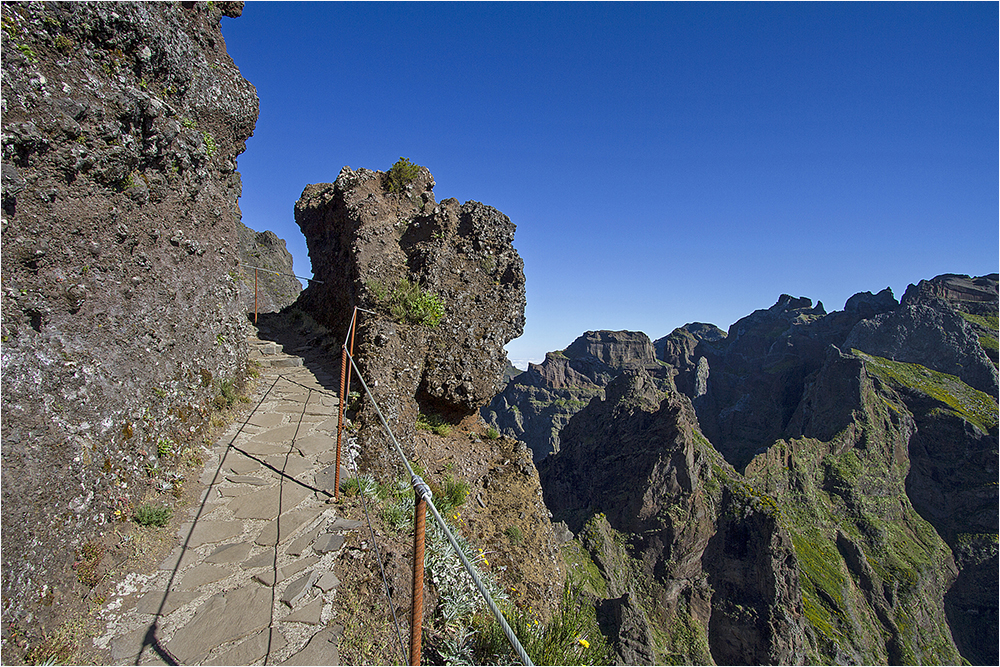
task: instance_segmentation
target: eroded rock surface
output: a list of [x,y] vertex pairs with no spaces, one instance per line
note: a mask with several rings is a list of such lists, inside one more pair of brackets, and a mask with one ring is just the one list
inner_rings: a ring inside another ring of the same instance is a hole
[[243,304],[247,312],[269,313],[276,312],[294,303],[302,289],[300,281],[294,277],[293,258],[286,248],[285,241],[269,230],[257,232],[247,227],[240,222],[237,226],[239,248],[243,271],[243,278],[241,288]]
[[2,384],[3,392],[3,608],[5,621],[50,629],[67,604],[82,600],[87,588],[72,567],[85,544],[128,518],[153,482],[145,467],[156,464],[158,447],[175,455],[199,439],[209,403],[223,382],[239,379],[247,357],[245,312],[238,298],[237,200],[242,188],[235,161],[253,131],[258,109],[256,93],[227,54],[220,28],[221,15],[239,16],[242,3],[8,3],[3,5],[3,196]]
[[[404,434],[413,428],[418,410],[454,421],[475,411],[499,391],[507,359],[502,346],[522,333],[525,306],[523,263],[513,246],[515,225],[498,210],[475,201],[459,204],[456,199],[434,200],[434,179],[425,167],[402,191],[390,193],[386,173],[345,167],[333,184],[307,185],[295,208],[296,220],[307,240],[314,274],[323,284],[311,284],[300,297],[300,306],[339,337],[346,337],[355,305],[373,312],[360,314],[354,351],[367,381],[392,427]],[[376,418],[372,412],[359,420],[372,425],[373,438],[382,438]]]
[[597,613],[623,664],[662,664],[669,662],[708,664],[802,663],[808,645],[792,542],[773,506],[747,485],[698,432],[696,417],[688,399],[671,388],[665,393],[643,369],[627,369],[607,386],[605,400],[596,400],[572,418],[564,430],[562,449],[539,464],[546,502],[557,520],[565,521],[599,569]]
[[559,450],[560,432],[572,416],[588,404],[595,397],[603,396],[604,387],[625,368],[643,368],[660,383],[665,383],[670,374],[668,369],[658,364],[652,343],[644,333],[625,331],[591,331],[583,334],[563,351],[548,353],[543,364],[530,364],[527,371],[514,377],[500,393],[481,412],[484,420],[505,434],[525,442],[532,451],[534,460],[539,461],[549,454]]

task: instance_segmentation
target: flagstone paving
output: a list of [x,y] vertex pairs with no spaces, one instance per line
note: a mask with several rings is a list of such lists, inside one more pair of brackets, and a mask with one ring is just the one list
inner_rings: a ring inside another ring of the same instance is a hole
[[254,402],[261,401],[248,420],[234,425],[214,444],[201,479],[209,488],[176,535],[178,545],[154,575],[136,575],[130,580],[143,582],[110,598],[103,611],[108,631],[94,643],[110,650],[118,664],[265,664],[339,665],[337,642],[344,628],[331,622],[333,599],[340,583],[335,573],[335,563],[361,523],[337,516],[336,506],[329,502],[334,488],[337,409],[337,397],[316,378],[331,383],[329,374],[313,372],[279,350],[282,365],[265,366]]

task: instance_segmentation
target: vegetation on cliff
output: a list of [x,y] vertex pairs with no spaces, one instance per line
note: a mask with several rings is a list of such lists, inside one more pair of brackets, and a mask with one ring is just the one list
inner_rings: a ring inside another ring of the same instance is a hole
[[[749,664],[775,662],[899,664],[916,663],[996,662],[997,570],[997,399],[943,370],[958,355],[982,354],[980,330],[954,323],[996,316],[996,280],[948,276],[921,283],[923,292],[940,295],[924,301],[911,294],[902,307],[888,293],[857,295],[845,311],[827,314],[807,300],[788,297],[734,325],[728,336],[677,347],[691,373],[686,397],[669,388],[665,401],[641,373],[626,371],[561,430],[562,449],[539,464],[548,506],[578,534],[564,549],[568,564],[595,599],[598,620],[619,660],[630,663],[708,662]],[[856,348],[846,355],[834,346],[850,336],[876,349],[896,349],[901,357],[939,358],[941,367],[888,359]],[[733,469],[700,430],[707,421],[722,440],[738,433],[742,443],[720,448],[741,465]],[[903,321],[914,322],[901,346],[889,333]],[[956,305],[939,296],[956,292],[965,300]],[[976,311],[972,317],[953,317],[959,306]],[[943,335],[932,331],[933,322],[943,323]],[[935,356],[932,345],[951,346]],[[726,391],[741,399],[730,406]]]

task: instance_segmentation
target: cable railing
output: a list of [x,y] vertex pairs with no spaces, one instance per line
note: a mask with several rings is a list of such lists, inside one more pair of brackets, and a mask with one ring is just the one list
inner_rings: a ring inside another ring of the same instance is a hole
[[434,504],[431,489],[420,476],[415,473],[359,369],[353,355],[354,337],[358,311],[375,314],[355,306],[347,336],[342,347],[341,388],[336,457],[335,498],[339,498],[341,449],[345,404],[350,388],[351,375],[356,374],[398,456],[410,478],[410,482],[415,494],[413,584],[411,614],[410,665],[419,665],[421,660],[423,596],[424,553],[426,510],[430,509],[433,518],[445,536],[500,626],[509,643],[524,665],[534,665],[518,639]]
[[254,269],[254,324],[257,325],[258,315],[258,272],[262,271],[268,274],[272,274],[278,276],[283,275],[316,283],[323,284],[323,281],[319,281],[314,279],[294,274],[281,272],[266,268],[248,265],[240,262],[243,268]]

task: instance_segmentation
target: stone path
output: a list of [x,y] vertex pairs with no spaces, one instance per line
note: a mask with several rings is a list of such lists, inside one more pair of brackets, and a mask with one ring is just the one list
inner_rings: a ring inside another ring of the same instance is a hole
[[[338,400],[331,390],[335,379],[328,374],[304,368],[300,357],[285,354],[275,343],[257,341],[255,356],[264,368],[255,402],[265,397],[246,422],[234,424],[213,446],[201,481],[209,487],[177,534],[177,546],[154,575],[130,574],[103,609],[108,632],[94,641],[101,648],[110,648],[115,664],[243,664],[339,665],[337,644],[342,628],[331,621],[331,603],[339,585],[334,567],[343,547],[361,523],[338,517],[331,495],[334,489]],[[341,481],[348,476],[342,466]]]

